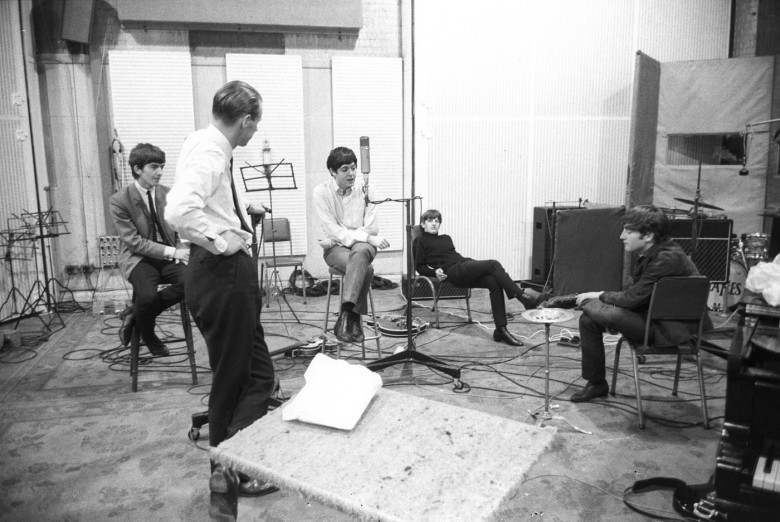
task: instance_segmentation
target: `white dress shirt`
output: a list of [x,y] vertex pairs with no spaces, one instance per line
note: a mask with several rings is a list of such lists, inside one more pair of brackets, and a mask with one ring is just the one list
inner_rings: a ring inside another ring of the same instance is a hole
[[[334,178],[316,186],[314,193],[314,201],[326,238],[320,241],[320,245],[326,249],[336,245],[350,247],[357,242],[367,242],[368,235],[378,235],[378,226],[376,217],[376,205],[371,203],[365,206],[365,196],[363,190],[364,183],[360,178],[356,179],[353,187],[344,191],[339,188]],[[369,186],[369,199],[374,200],[373,188]]]
[[[155,186],[150,189],[144,188],[136,178],[134,185],[139,192],[144,203],[151,216],[151,209],[149,208],[149,204],[147,196],[147,192],[151,190],[151,197],[153,201],[156,201],[155,197],[156,195]],[[174,246],[166,246],[165,249],[164,255],[166,259],[173,259],[176,249]],[[158,229],[158,235],[162,238],[162,233]],[[157,213],[157,209],[155,207],[155,213]],[[159,226],[155,222],[155,227]]]
[[[240,235],[249,245],[252,234],[242,229],[232,198],[230,163],[232,156],[232,148],[227,138],[212,124],[205,129],[195,131],[185,140],[178,160],[174,184],[168,194],[165,215],[166,220],[183,238],[200,246],[215,254],[225,251],[228,243],[219,235],[228,230]],[[247,223],[251,222],[245,212],[248,205],[239,195],[239,205]]]

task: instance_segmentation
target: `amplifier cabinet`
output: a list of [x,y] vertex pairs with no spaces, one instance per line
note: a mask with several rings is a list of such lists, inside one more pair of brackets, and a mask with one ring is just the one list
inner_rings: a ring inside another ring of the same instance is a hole
[[[729,219],[706,218],[696,220],[697,228],[696,253],[691,257],[700,273],[707,276],[711,283],[723,283],[729,280],[731,240],[733,221]],[[691,256],[693,249],[692,231],[693,227],[693,219],[689,218],[670,219],[671,228],[670,237],[681,246],[686,253]]]
[[533,221],[532,254],[532,263],[531,282],[540,285],[547,285],[551,289],[553,285],[552,276],[554,247],[555,243],[556,213],[561,210],[579,209],[582,207],[562,206],[553,207],[534,207]]

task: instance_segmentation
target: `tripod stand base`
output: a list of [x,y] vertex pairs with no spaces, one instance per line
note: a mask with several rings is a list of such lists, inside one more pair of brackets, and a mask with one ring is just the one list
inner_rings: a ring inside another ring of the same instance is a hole
[[448,365],[436,359],[421,353],[413,349],[409,349],[366,364],[367,368],[373,371],[378,371],[390,366],[407,362],[421,364],[429,367],[446,374],[453,378],[456,389],[460,389],[464,386],[460,381],[461,370]]
[[544,423],[550,420],[559,420],[564,422],[570,426],[574,430],[582,433],[592,435],[593,433],[585,430],[574,425],[568,421],[562,416],[558,415],[554,415],[547,411],[539,411],[539,409],[535,411],[529,411],[529,414],[536,419],[536,427],[542,427]]

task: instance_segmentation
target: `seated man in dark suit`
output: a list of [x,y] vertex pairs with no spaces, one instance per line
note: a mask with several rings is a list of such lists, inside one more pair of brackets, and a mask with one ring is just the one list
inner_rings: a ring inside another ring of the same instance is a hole
[[[652,205],[640,205],[627,211],[623,220],[624,229],[620,236],[625,251],[635,255],[631,284],[624,291],[605,291],[587,292],[572,296],[561,296],[541,305],[550,307],[569,308],[577,305],[582,311],[579,321],[582,355],[582,377],[588,381],[584,389],[573,394],[570,400],[574,402],[583,402],[608,395],[609,388],[605,376],[605,349],[602,336],[606,332],[617,332],[631,339],[641,340],[644,335],[647,311],[655,283],[665,277],[698,275],[697,268],[680,246],[668,237],[670,225],[663,211]],[[686,342],[695,331],[695,326],[688,322],[663,321],[659,328],[654,328],[652,341],[656,344],[673,346]],[[705,330],[712,328],[708,316],[705,320]]]
[[[166,158],[165,153],[159,148],[150,144],[138,144],[131,152],[128,160],[135,182],[116,193],[110,199],[110,209],[121,243],[119,254],[119,263],[122,273],[130,282],[134,291],[134,305],[122,313],[123,323],[119,333],[122,344],[128,346],[134,324],[138,325],[141,337],[151,353],[156,356],[169,355],[168,349],[155,333],[156,317],[167,308],[181,301],[184,296],[184,276],[185,266],[189,259],[189,249],[177,245],[177,236],[164,219],[166,198],[169,188],[159,184]],[[158,291],[158,284],[169,284],[163,289]]]
[[544,297],[534,290],[520,288],[507,273],[497,260],[476,260],[464,257],[456,251],[450,236],[438,234],[442,219],[441,211],[430,209],[421,215],[422,235],[413,241],[413,253],[417,272],[422,275],[436,278],[440,281],[448,280],[452,285],[461,288],[485,288],[489,290],[493,318],[496,327],[493,336],[495,341],[501,341],[514,346],[522,346],[523,342],[508,331],[504,294],[509,298],[517,298],[526,309],[536,308]]

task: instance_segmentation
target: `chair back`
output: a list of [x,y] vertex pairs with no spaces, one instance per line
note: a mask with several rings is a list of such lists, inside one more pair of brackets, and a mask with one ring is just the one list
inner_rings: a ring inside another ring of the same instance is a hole
[[698,275],[695,276],[666,277],[655,283],[648,312],[648,322],[658,320],[701,321],[707,309],[707,303],[709,295],[709,280],[706,276]]
[[264,254],[265,254],[265,243],[284,242],[289,242],[289,255],[292,255],[292,243],[290,225],[289,219],[285,218],[267,218],[263,220],[262,229],[262,235]]

